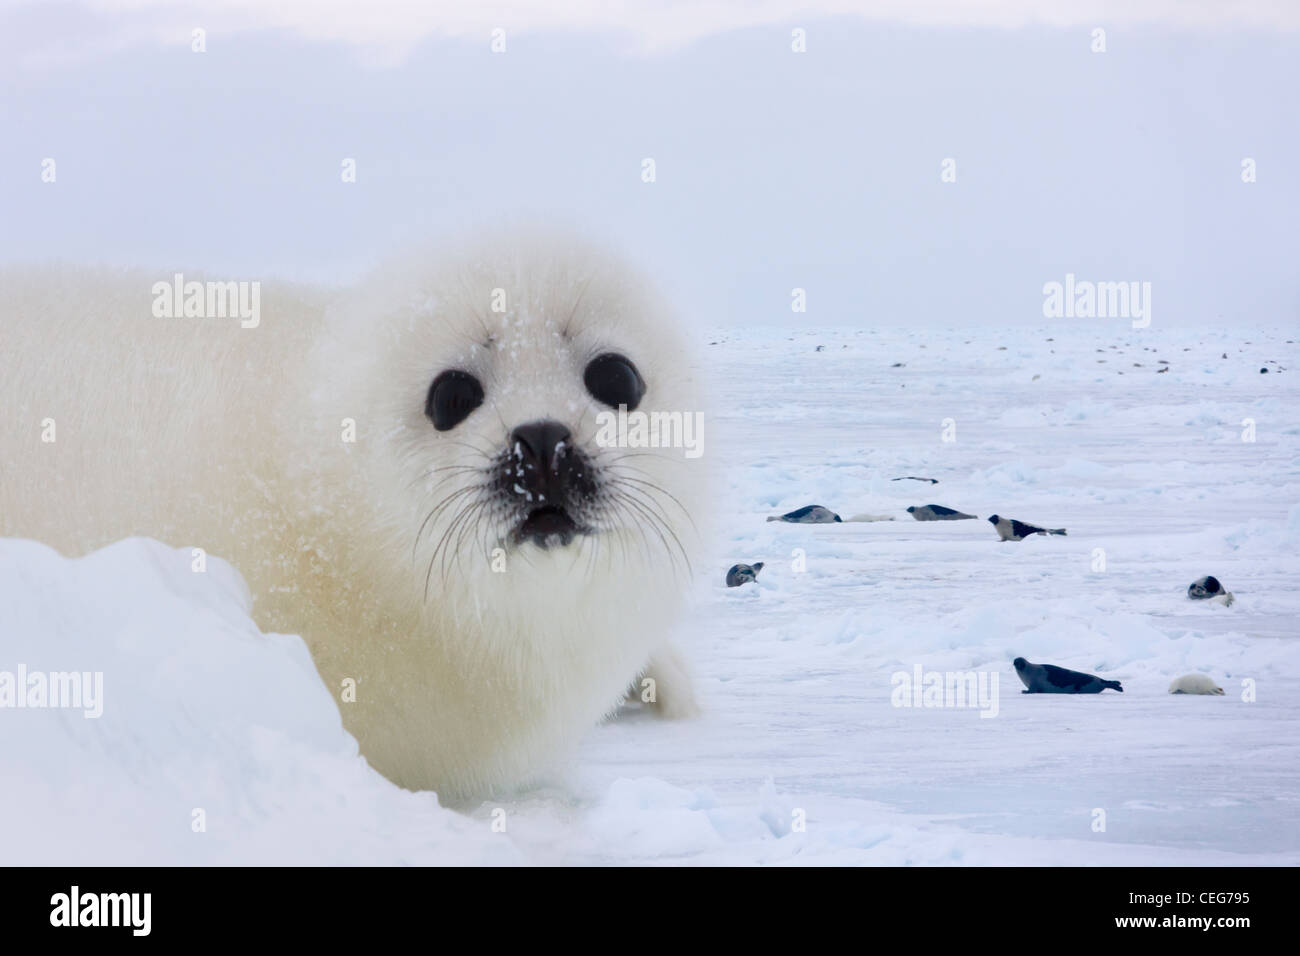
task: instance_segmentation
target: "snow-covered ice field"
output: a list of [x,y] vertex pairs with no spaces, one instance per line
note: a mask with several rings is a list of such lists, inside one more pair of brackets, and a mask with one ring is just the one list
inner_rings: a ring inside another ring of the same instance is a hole
[[[715,400],[704,444],[719,473],[715,560],[698,565],[700,605],[681,630],[705,710],[698,720],[666,724],[633,708],[590,734],[572,763],[532,790],[460,813],[394,787],[363,764],[298,637],[261,635],[248,618],[242,581],[218,560],[192,575],[189,553],[135,538],[74,562],[32,542],[0,541],[0,669],[103,671],[103,716],[35,709],[0,711],[0,859],[7,863],[307,863],[1300,864],[1300,376],[1295,331],[1139,329],[1103,319],[1031,329],[728,330],[700,337]],[[996,717],[972,708],[894,707],[892,676],[922,671],[997,674]],[[1025,696],[1010,661],[1018,655],[1123,681],[1124,694]],[[987,521],[916,523],[903,509],[929,503],[1067,528],[1068,536],[1001,543]],[[891,522],[804,526],[764,521],[805,504],[897,517]],[[1171,678],[1202,670],[1226,689],[1225,697],[1169,696]],[[1233,607],[1187,600],[1187,584],[1213,573],[1237,596]],[[730,563],[766,561],[757,584],[728,590],[721,581]],[[902,474],[938,478],[939,485],[889,480]]]

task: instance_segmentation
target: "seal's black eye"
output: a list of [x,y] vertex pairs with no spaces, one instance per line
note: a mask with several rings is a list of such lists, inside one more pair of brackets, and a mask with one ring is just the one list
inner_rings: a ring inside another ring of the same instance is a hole
[[430,387],[426,402],[425,413],[439,431],[450,430],[464,420],[484,401],[484,391],[478,379],[466,372],[452,369],[444,371],[436,377]]
[[646,384],[630,360],[616,353],[605,353],[591,360],[584,373],[584,384],[594,398],[611,407],[626,406],[629,411],[635,409],[645,393]]

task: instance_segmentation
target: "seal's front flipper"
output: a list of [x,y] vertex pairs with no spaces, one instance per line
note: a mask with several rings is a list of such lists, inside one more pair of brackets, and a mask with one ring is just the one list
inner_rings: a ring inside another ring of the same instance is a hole
[[678,650],[670,644],[665,644],[652,657],[638,683],[642,690],[641,699],[650,705],[661,717],[669,719],[683,719],[699,716],[701,709],[696,698],[689,672]]

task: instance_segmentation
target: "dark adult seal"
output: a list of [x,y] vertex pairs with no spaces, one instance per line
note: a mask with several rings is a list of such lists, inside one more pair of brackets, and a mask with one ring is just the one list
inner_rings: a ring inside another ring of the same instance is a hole
[[1217,601],[1227,606],[1231,606],[1235,599],[1231,593],[1226,590],[1218,579],[1213,576],[1204,576],[1193,582],[1188,588],[1188,599]]
[[1047,529],[1013,519],[1007,519],[995,514],[987,519],[994,527],[1002,541],[1020,541],[1031,535],[1053,535],[1066,536],[1066,529]]
[[975,519],[977,516],[960,512],[954,509],[934,504],[922,506],[910,506],[905,510],[919,521],[962,520]]
[[810,505],[779,516],[770,516],[766,519],[768,522],[779,521],[794,523],[828,523],[841,522],[842,520],[837,514],[820,505]]
[[1034,664],[1019,656],[1013,663],[1018,675],[1027,689],[1021,693],[1094,694],[1109,688],[1123,693],[1123,689],[1119,681],[1110,681],[1088,674],[1074,671],[1048,664]]
[[764,562],[757,562],[753,565],[745,564],[737,564],[732,566],[726,574],[726,586],[731,587],[738,587],[746,583],[754,582],[758,573],[764,566]]

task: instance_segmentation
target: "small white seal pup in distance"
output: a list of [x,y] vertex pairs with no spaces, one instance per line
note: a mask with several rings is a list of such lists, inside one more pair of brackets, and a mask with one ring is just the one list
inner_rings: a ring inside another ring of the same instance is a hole
[[[706,486],[701,462],[672,447],[624,449],[597,445],[599,413],[618,409],[694,413],[703,405],[672,314],[640,278],[601,250],[551,237],[515,235],[444,256],[414,256],[343,296],[266,282],[256,328],[225,318],[156,318],[150,312],[155,274],[64,270],[12,270],[0,275],[0,342],[7,369],[0,381],[0,535],[34,538],[74,556],[134,534],[201,548],[232,561],[250,583],[261,629],[302,634],[329,691],[339,700],[345,681],[355,681],[355,702],[340,702],[343,721],[373,766],[402,787],[437,790],[444,802],[460,803],[527,783],[572,748],[583,733],[614,710],[643,671],[654,678],[656,707],[670,716],[695,710],[690,681],[666,640],[687,587],[688,561],[702,535]],[[41,441],[51,421],[57,440]]]
[[1174,694],[1203,695],[1224,695],[1224,689],[1216,684],[1209,676],[1201,673],[1191,673],[1179,677],[1172,681],[1169,687],[1169,693]]
[[1066,535],[1066,529],[1047,529],[1012,519],[1003,518],[996,514],[991,516],[987,520],[994,525],[1001,541],[1011,541],[1018,542],[1031,535]]
[[1193,582],[1188,588],[1188,598],[1194,600],[1208,600],[1230,607],[1235,601],[1234,596],[1224,588],[1215,576],[1204,576]]

